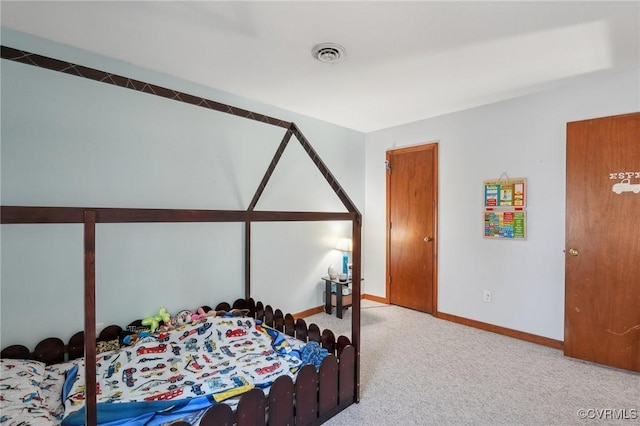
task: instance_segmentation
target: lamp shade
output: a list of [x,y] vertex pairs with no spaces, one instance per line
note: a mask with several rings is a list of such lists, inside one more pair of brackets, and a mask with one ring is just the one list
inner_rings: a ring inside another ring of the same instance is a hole
[[341,238],[337,241],[335,249],[345,252],[349,252],[353,251],[353,249],[352,240],[348,238]]

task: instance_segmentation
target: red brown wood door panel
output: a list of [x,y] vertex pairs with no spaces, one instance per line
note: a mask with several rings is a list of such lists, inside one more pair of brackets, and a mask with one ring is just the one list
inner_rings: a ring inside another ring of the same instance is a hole
[[640,371],[640,113],[567,123],[566,261],[565,268],[565,355],[628,370]]
[[437,145],[431,144],[418,147],[390,151],[387,157],[391,170],[388,176],[388,291],[390,303],[430,313],[434,313],[435,299],[435,206],[435,179],[437,152]]

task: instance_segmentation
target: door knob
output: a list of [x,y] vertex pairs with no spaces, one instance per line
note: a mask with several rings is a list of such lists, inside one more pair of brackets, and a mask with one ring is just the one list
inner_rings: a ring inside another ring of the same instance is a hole
[[430,242],[434,239],[432,237],[426,236],[428,237],[424,237],[424,241],[426,242]]
[[571,248],[569,250],[569,254],[572,256],[577,256],[579,255],[579,251],[577,249]]

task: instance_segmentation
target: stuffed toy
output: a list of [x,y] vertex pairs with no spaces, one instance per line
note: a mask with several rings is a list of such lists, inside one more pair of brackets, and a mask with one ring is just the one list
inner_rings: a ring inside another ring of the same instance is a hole
[[122,343],[126,345],[132,345],[136,343],[141,339],[148,337],[150,333],[147,331],[141,331],[141,332],[129,334],[125,336],[122,340]]
[[189,310],[182,310],[173,318],[176,327],[184,325],[191,321],[191,318],[193,313]]
[[142,320],[142,325],[147,326],[150,328],[151,333],[153,333],[159,328],[160,322],[169,323],[170,319],[170,315],[164,307],[160,307],[159,311],[157,315],[153,317],[147,317]]
[[192,313],[191,317],[191,321],[194,322],[207,316],[208,316],[206,312],[200,307],[197,311],[196,313]]

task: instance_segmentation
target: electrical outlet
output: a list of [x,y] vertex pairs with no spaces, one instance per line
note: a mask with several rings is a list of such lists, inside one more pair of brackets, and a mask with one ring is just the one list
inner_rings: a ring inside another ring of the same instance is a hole
[[104,323],[97,323],[96,326],[96,336],[97,336],[101,333],[104,328]]
[[491,296],[491,291],[487,290],[484,290],[483,295],[483,301],[486,302],[491,302],[492,294]]

